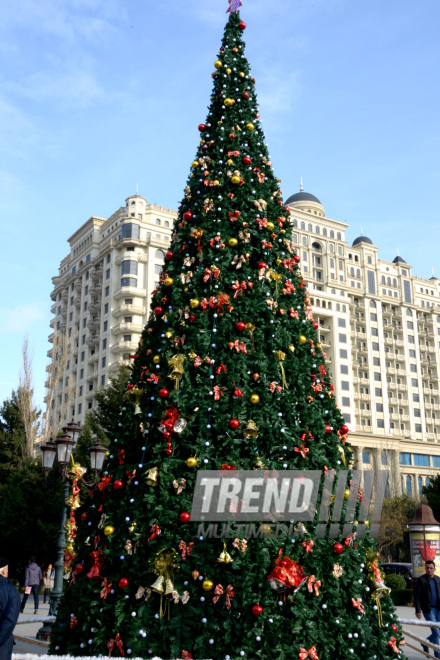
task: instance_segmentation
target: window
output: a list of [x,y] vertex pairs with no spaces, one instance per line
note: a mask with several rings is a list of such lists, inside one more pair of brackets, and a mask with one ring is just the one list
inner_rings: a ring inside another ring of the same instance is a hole
[[381,397],[382,395],[382,389],[380,388],[375,388],[375,396]]
[[410,335],[408,335],[408,343],[413,344],[415,343],[414,336]]
[[109,310],[109,305],[107,302],[104,307],[104,313],[107,314]]
[[80,416],[82,409],[82,404],[79,404],[78,407],[78,413]]
[[432,456],[432,466],[438,468],[440,467],[440,456]]
[[378,337],[378,328],[373,328],[375,327],[371,328],[371,335],[374,336]]
[[107,338],[106,338],[104,339],[103,340],[102,344],[102,348],[104,351],[107,347]]
[[384,426],[384,420],[382,419],[377,419],[377,426],[378,428],[382,428],[383,430]]
[[80,372],[80,378],[81,380],[84,376],[84,369],[81,369]]
[[414,387],[418,387],[418,380],[413,378],[411,380],[411,386]]
[[415,393],[414,392],[412,396],[413,398],[413,402],[419,402],[420,400],[419,394]]
[[381,374],[378,372],[374,372],[374,380],[377,381],[381,381]]
[[124,335],[123,337],[123,341],[126,342],[131,342],[132,338],[132,336],[130,335]]
[[415,432],[417,433],[421,433],[422,431],[422,429],[421,424],[415,424]]
[[351,406],[350,405],[350,398],[348,397],[342,397],[342,406],[347,407]]
[[[127,223],[122,226],[121,231],[121,239],[133,238],[134,239],[139,239],[139,225],[132,223]],[[110,254],[107,258],[109,259]]]
[[368,264],[372,264],[372,257],[370,256],[367,257],[367,262]]
[[85,351],[81,352],[81,361],[84,361],[85,359]]
[[417,372],[417,368],[415,364],[410,364],[410,370],[412,373],[416,373]]
[[155,274],[160,274],[162,272],[163,266],[161,265],[156,264],[155,267]]
[[127,260],[122,262],[121,267],[121,275],[137,275],[138,270],[138,266],[137,261],[131,260]]
[[307,252],[305,251],[303,251],[303,258],[302,256],[303,261],[307,261],[308,259]]
[[348,366],[346,365],[340,365],[340,373],[348,375]]
[[71,338],[72,330],[72,328],[69,328],[68,333],[68,337]]
[[108,296],[109,294],[109,287],[108,285],[105,289],[105,296]]
[[409,351],[409,357],[412,358],[416,358],[416,354],[415,350],[411,349]]
[[105,386],[105,375],[102,375],[101,378],[101,386]]
[[137,279],[135,278],[129,277],[125,277],[121,279],[121,287],[137,287]]
[[376,294],[375,285],[375,279],[374,272],[370,270],[367,271],[368,292],[372,294]]
[[82,396],[83,392],[83,388],[82,384],[79,388],[79,396]]
[[342,327],[345,328],[346,326],[346,320],[342,318],[338,318],[338,327]]
[[346,349],[341,349],[340,348],[339,353],[340,358],[345,359],[349,358],[348,357],[348,353]]
[[132,305],[133,303],[133,299],[125,299],[125,301],[124,301],[126,305]]
[[163,251],[159,250],[156,250],[155,254],[155,258],[158,259],[164,260],[165,256]]
[[373,365],[376,366],[380,366],[380,358],[376,357],[373,357]]
[[87,311],[88,306],[88,302],[86,302],[88,301],[84,302],[84,307],[83,305],[84,311]]
[[376,412],[383,412],[383,404],[381,403],[376,403]]
[[413,454],[413,464],[414,466],[423,467],[430,467],[429,455],[425,454]]
[[411,454],[409,453],[404,452],[400,452],[399,456],[399,460],[401,465],[406,465],[410,466],[411,464]]
[[351,423],[351,415],[347,413],[344,413],[342,414],[344,422],[349,423]]
[[379,351],[379,344],[377,342],[373,342],[372,345],[372,350],[377,351]]
[[108,328],[108,321],[105,321],[103,325],[103,331],[106,332]]
[[82,344],[84,345],[86,342],[86,337],[85,333],[82,337]]
[[124,317],[124,322],[127,323],[132,323],[133,317],[131,316],[127,316],[129,317]]
[[414,327],[413,322],[411,321],[407,321],[407,328],[412,330]]
[[106,357],[103,357],[102,360],[102,368],[105,368],[106,364]]
[[414,415],[415,417],[419,417],[421,416],[420,413],[420,409],[416,408],[414,408]]
[[349,391],[349,382],[347,381],[341,381],[341,389],[347,391]]
[[413,496],[412,495],[412,483],[411,476],[409,475],[407,475],[406,480],[406,492],[409,497]]
[[345,334],[339,333],[338,338],[339,338],[339,342],[343,343],[347,343],[347,335]]

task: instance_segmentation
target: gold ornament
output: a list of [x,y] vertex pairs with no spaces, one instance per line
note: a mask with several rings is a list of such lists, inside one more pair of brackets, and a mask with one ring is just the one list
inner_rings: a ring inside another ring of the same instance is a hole
[[287,383],[285,374],[284,367],[282,363],[286,358],[286,354],[280,350],[275,353],[276,358],[280,365],[280,367],[282,374],[282,383],[283,389],[288,389],[288,385]]
[[159,364],[160,360],[160,356],[158,355],[157,355],[153,357],[153,363],[155,364]]
[[143,390],[136,386],[127,393],[129,396],[134,395],[135,399],[135,406],[134,415],[142,414],[141,413],[140,401],[143,394]]
[[271,526],[268,524],[262,524],[259,529],[260,533],[264,536],[269,536],[271,533]]
[[192,168],[194,168],[194,169],[198,167],[199,166],[199,162],[196,160],[195,159],[192,163]]
[[280,258],[277,258],[276,260],[276,264],[277,266],[281,265],[282,261]]
[[156,592],[157,593],[163,594],[165,590],[164,589],[164,583],[165,579],[163,575],[160,575],[151,586],[152,591]]
[[192,468],[198,467],[197,466],[198,462],[196,457],[189,457],[186,461],[186,463],[187,467]]
[[223,63],[219,60],[217,60],[214,64],[215,68],[218,69],[222,67],[223,65]]
[[366,527],[369,527],[370,523],[367,519],[366,521],[365,519],[364,524]]
[[169,595],[174,593],[173,592],[175,591],[175,588],[171,578],[167,578],[166,580],[165,589],[165,595]]
[[201,302],[197,299],[193,299],[191,300],[190,301],[190,307],[193,309],[195,309],[199,307],[200,303]]
[[227,75],[230,75],[232,73],[232,69],[228,67],[226,70]]
[[257,457],[257,460],[256,469],[266,469],[266,465],[261,461],[260,457]]
[[226,98],[224,101],[224,105],[227,107],[228,107],[232,106],[235,102],[234,100],[230,98]]
[[109,525],[105,527],[103,531],[106,536],[110,536],[115,532],[115,528],[113,526]]
[[344,500],[348,501],[347,500],[349,499],[350,491],[349,489],[345,489],[344,494]]
[[214,180],[213,182],[214,186],[219,186],[220,184],[219,180]]
[[199,571],[195,569],[196,570],[193,570],[191,574],[194,580],[197,580],[200,574]]
[[155,487],[158,485],[159,473],[158,468],[156,467],[152,467],[154,468],[149,469],[145,476],[145,483],[149,486]]
[[165,333],[165,337],[168,339],[172,338],[173,334],[172,336],[172,333],[169,331]]
[[230,247],[234,247],[238,244],[238,240],[235,238],[231,238],[230,240],[229,238],[228,244]]
[[129,528],[128,528],[131,533],[133,533],[134,532],[137,525],[137,522],[133,521]]
[[150,588],[161,595],[160,604],[160,617],[162,618],[168,612],[168,619],[170,615],[171,602],[167,599],[163,599],[165,595],[171,595],[175,589],[173,582],[174,572],[180,568],[176,561],[179,554],[174,549],[164,548],[158,552],[151,564],[154,560],[154,572],[159,576]]
[[317,343],[316,346],[318,349],[322,349],[322,347],[321,343]]
[[104,457],[106,461],[109,457],[110,455],[110,453],[108,450],[105,454],[105,457]]
[[126,543],[124,547],[124,548],[128,555],[132,555],[133,553],[133,548],[132,543],[130,539],[127,539]]
[[240,183],[241,179],[239,176],[235,175],[231,177],[231,183],[235,184],[233,185],[238,185]]
[[164,285],[167,287],[169,287],[173,285],[174,283],[174,279],[170,277],[169,277],[164,280]]
[[243,78],[245,77],[245,73],[243,72],[239,72],[239,77]]
[[174,389],[178,391],[180,380],[184,374],[184,368],[183,364],[187,357],[183,354],[177,354],[168,360],[168,364],[170,367],[170,371],[168,375],[169,378],[174,381]]
[[333,567],[333,576],[337,579],[341,577],[343,573],[343,570],[341,566],[337,563],[335,563]]
[[254,405],[258,404],[260,402],[260,398],[259,395],[255,394],[252,394],[250,398],[250,402]]
[[228,564],[233,562],[234,561],[226,549],[226,542],[223,542],[223,551],[222,551],[217,559],[218,564],[219,563],[223,563]]
[[214,588],[214,584],[212,580],[208,579],[204,579],[206,580],[203,580],[202,585],[203,590],[208,591],[212,590]]
[[259,432],[259,430],[256,424],[253,420],[249,420],[243,432],[244,437],[247,439],[254,439],[258,438]]
[[300,334],[299,341],[301,344],[305,344],[307,342],[307,338],[303,335],[301,335]]
[[295,346],[293,345],[289,345],[288,348],[293,354],[295,351]]
[[271,222],[267,222],[267,225],[266,226],[269,231],[273,231],[274,229],[274,224]]
[[246,124],[246,127],[248,131],[252,132],[254,129],[255,128],[253,123],[249,122],[250,123]]
[[346,466],[346,460],[344,448],[340,445],[338,445],[338,450],[341,456],[341,461],[344,467]]

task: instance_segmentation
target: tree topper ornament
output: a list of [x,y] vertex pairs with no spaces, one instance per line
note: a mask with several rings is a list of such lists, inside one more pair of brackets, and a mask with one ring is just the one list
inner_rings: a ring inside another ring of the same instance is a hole
[[241,0],[228,0],[230,5],[226,13],[233,13],[238,12],[239,8],[240,6],[241,8],[242,4]]

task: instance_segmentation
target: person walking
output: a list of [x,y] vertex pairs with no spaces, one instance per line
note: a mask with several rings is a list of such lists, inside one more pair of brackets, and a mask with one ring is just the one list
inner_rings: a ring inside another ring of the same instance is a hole
[[8,560],[0,556],[0,660],[11,660],[14,641],[13,638],[13,631],[19,616],[20,604],[20,598],[18,590],[15,588],[8,578]]
[[34,614],[38,614],[39,600],[39,588],[42,577],[42,572],[40,567],[36,562],[35,557],[31,555],[28,565],[25,570],[25,584],[24,582],[25,592],[21,604],[21,612],[23,613],[29,594],[32,592],[34,599],[34,603],[35,609]]
[[[425,562],[425,574],[420,577],[416,580],[414,591],[414,602],[417,619],[422,619],[422,612],[426,621],[435,622],[440,623],[440,578],[435,575],[436,566],[433,561],[429,560]],[[431,635],[426,639],[433,644],[439,645],[440,637],[440,633],[439,628],[431,628]],[[434,656],[440,659],[440,651],[434,651]],[[428,647],[422,644],[423,651],[428,652]]]
[[47,594],[51,595],[50,594],[54,586],[54,576],[55,574],[52,565],[50,563],[45,571],[44,570],[43,577],[44,594],[43,596],[44,600],[43,601],[44,605],[46,602]]

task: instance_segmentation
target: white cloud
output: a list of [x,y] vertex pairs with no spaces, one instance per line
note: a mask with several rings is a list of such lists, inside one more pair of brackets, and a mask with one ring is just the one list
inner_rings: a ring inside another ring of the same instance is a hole
[[46,318],[48,311],[46,303],[32,303],[25,305],[21,305],[17,307],[8,309],[0,309],[0,318],[2,318],[2,322],[0,326],[0,332],[5,333],[10,333],[12,332],[24,334],[34,324]]

